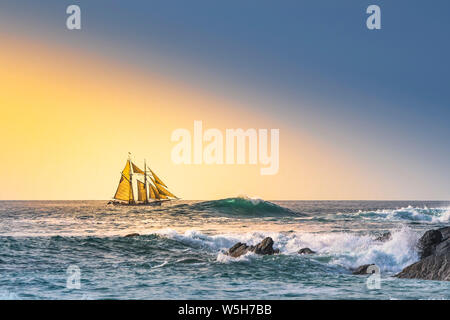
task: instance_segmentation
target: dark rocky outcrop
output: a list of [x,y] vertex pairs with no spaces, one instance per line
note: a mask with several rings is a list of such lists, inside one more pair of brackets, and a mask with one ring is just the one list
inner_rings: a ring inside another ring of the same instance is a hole
[[244,243],[238,242],[229,249],[227,253],[229,255],[232,257],[238,257],[242,255],[248,253],[246,252],[250,251],[250,246],[248,246]]
[[435,230],[429,230],[419,239],[417,247],[418,247],[421,260],[405,268],[398,274],[394,277],[403,278],[431,280],[437,280],[450,281],[450,227],[445,227]]
[[230,255],[232,257],[238,257],[249,252],[253,252],[257,254],[264,255],[271,255],[279,253],[279,249],[273,249],[274,240],[270,237],[266,237],[259,243],[255,246],[248,246],[247,244],[239,242],[234,245],[228,250],[226,254]]
[[400,272],[396,277],[401,278],[417,279],[430,280],[435,280],[450,281],[450,251],[449,253],[438,255],[435,254],[427,257],[407,267]]
[[266,255],[272,255],[275,253],[279,253],[279,251],[278,249],[274,250],[273,247],[274,242],[272,238],[270,237],[266,237],[266,238],[256,245],[253,251],[257,254]]
[[388,241],[392,239],[392,235],[391,232],[388,232],[384,233],[376,238],[375,241],[379,241],[384,242]]
[[419,253],[420,259],[426,258],[428,256],[432,255],[435,251],[436,246],[441,242],[442,242],[442,235],[440,231],[438,230],[428,230],[419,240],[417,246],[419,250]]
[[445,254],[450,252],[450,239],[445,240],[447,241],[443,241],[437,245],[436,244],[435,250],[435,254],[438,255]]
[[375,266],[375,264],[367,264],[360,266],[353,270],[352,274],[357,275],[364,275],[368,274],[367,269],[371,266]]
[[441,233],[442,237],[442,240],[445,241],[449,239],[450,239],[450,226],[448,227],[444,227],[437,230]]
[[130,233],[132,234],[128,234],[123,237],[133,237],[140,236],[140,234],[136,233]]
[[301,255],[308,254],[315,254],[316,252],[312,250],[311,249],[306,247],[307,248],[303,248],[298,251],[298,254],[303,254]]

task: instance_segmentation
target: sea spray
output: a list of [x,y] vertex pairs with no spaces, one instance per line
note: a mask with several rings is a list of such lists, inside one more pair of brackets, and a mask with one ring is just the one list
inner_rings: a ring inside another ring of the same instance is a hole
[[355,218],[362,218],[368,220],[379,220],[402,221],[413,221],[435,223],[445,223],[450,221],[450,208],[448,207],[429,208],[425,206],[423,207],[414,207],[410,205],[409,206],[392,209],[384,209],[364,211],[360,210],[354,213],[337,213],[337,216]]
[[195,230],[189,230],[181,234],[169,229],[158,231],[157,234],[179,241],[186,245],[217,253],[217,261],[228,263],[234,261],[250,261],[247,255],[237,259],[226,256],[224,252],[236,243],[241,242],[251,245],[255,245],[267,236],[272,237],[275,243],[274,248],[280,249],[280,254],[297,256],[299,248],[309,247],[318,253],[310,258],[319,257],[327,263],[341,266],[350,269],[355,268],[360,265],[374,263],[378,265],[382,272],[396,272],[418,259],[416,245],[419,235],[410,229],[406,227],[392,231],[391,240],[385,242],[377,241],[373,235],[361,235],[349,233],[302,233],[264,232],[234,233],[215,235],[207,235]]
[[255,253],[251,252],[247,252],[247,253],[235,258],[230,256],[223,252],[219,252],[217,256],[216,260],[221,263],[225,263],[244,262],[251,262],[252,259],[257,259],[258,257]]
[[342,250],[338,252],[329,251],[334,257],[331,262],[349,268],[354,268],[361,265],[368,264],[375,264],[380,268],[382,272],[398,272],[408,265],[418,260],[416,245],[419,235],[406,227],[396,231],[393,231],[391,239],[385,242],[375,240],[371,237],[363,237],[355,238],[350,250]]

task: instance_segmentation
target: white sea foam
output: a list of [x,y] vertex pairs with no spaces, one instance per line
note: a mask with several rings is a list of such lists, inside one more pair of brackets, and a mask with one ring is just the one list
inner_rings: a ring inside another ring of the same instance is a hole
[[249,252],[236,258],[230,257],[232,256],[227,255],[223,252],[219,252],[217,257],[217,261],[223,263],[230,263],[240,261],[238,262],[245,261],[250,261],[255,258],[257,258],[257,255],[252,252]]
[[354,239],[353,249],[349,251],[344,249],[335,256],[332,262],[349,268],[353,268],[361,265],[374,263],[379,266],[382,272],[398,272],[408,265],[412,264],[418,259],[416,245],[419,235],[407,228],[392,232],[392,237],[389,241],[383,242],[373,240],[366,237],[361,237]]
[[258,205],[258,204],[263,202],[266,201],[257,196],[240,195],[239,194],[237,198],[238,198],[250,201],[253,205]]
[[430,208],[425,206],[421,208],[419,207],[414,207],[410,205],[410,206],[394,209],[382,209],[374,211],[364,211],[360,210],[357,212],[352,214],[346,213],[337,213],[340,215],[348,216],[348,215],[360,217],[367,219],[380,220],[404,221],[405,220],[422,222],[437,223],[445,223],[450,221],[450,207]]
[[160,268],[168,264],[168,261],[164,261],[164,262],[158,265],[150,267],[152,268],[150,269],[155,269]]
[[439,222],[443,223],[450,222],[450,208],[446,208],[448,209],[441,215],[440,216],[438,219]]
[[19,298],[17,294],[13,292],[6,290],[0,290],[0,300],[19,300]]
[[308,247],[318,253],[310,258],[319,257],[324,257],[328,263],[341,266],[350,269],[365,264],[374,263],[378,265],[382,272],[397,272],[418,259],[416,249],[416,245],[419,234],[405,227],[401,229],[392,231],[392,238],[387,242],[376,241],[374,235],[362,235],[351,233],[298,233],[264,232],[233,233],[216,235],[207,235],[194,230],[188,230],[182,234],[170,229],[158,230],[158,235],[179,241],[187,245],[217,253],[217,261],[227,263],[234,261],[248,261],[253,258],[252,254],[246,255],[239,258],[232,258],[224,254],[226,250],[239,241],[253,246],[269,235],[274,241],[274,248],[278,248],[282,254],[298,256],[297,252],[301,248]]

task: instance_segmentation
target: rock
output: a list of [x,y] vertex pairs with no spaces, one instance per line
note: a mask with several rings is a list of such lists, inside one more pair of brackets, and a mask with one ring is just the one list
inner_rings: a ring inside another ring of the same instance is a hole
[[247,253],[249,250],[251,248],[244,243],[239,242],[234,245],[228,250],[227,254],[233,257],[238,257],[242,255]]
[[403,269],[399,274],[395,275],[395,277],[402,278],[414,279],[433,280],[450,281],[450,251],[445,254],[437,255],[435,254],[427,257]]
[[435,230],[429,230],[419,239],[417,247],[418,247],[419,251],[420,258],[423,259],[429,256],[434,254],[439,255],[444,254],[450,251],[450,227],[446,227]]
[[266,237],[263,241],[256,245],[256,246],[253,251],[257,254],[268,255],[272,255],[276,252],[275,251],[273,248],[274,241],[273,240],[271,237]]
[[367,264],[360,266],[353,270],[352,274],[357,275],[364,275],[368,274],[367,271],[367,269],[371,266],[375,266],[375,264]]
[[136,233],[130,233],[132,234],[128,234],[123,237],[133,237],[140,236],[140,234]]
[[438,255],[449,253],[450,253],[450,238],[444,241],[443,241],[437,245],[436,244],[435,250],[435,254]]
[[423,236],[419,239],[417,247],[418,246],[420,259],[422,259],[433,254],[434,254],[436,246],[442,241],[442,233],[438,230],[430,230],[426,232],[425,232]]
[[387,233],[383,233],[380,237],[379,235],[375,240],[375,241],[379,241],[384,242],[391,240],[392,236],[391,232],[385,232]]
[[255,246],[248,246],[247,244],[239,242],[234,245],[225,253],[233,257],[238,257],[249,252],[253,252],[257,254],[264,255],[271,255],[279,253],[279,249],[273,249],[273,245],[274,243],[272,238],[266,237],[259,243]]
[[298,253],[299,254],[312,254],[317,253],[309,248],[303,248],[299,250]]
[[442,237],[442,241],[446,241],[446,240],[450,239],[450,226],[448,227],[444,227],[437,230],[441,233]]
[[429,230],[419,239],[417,247],[418,247],[421,260],[405,268],[398,274],[394,277],[403,278],[450,281],[450,227],[446,227],[436,230]]

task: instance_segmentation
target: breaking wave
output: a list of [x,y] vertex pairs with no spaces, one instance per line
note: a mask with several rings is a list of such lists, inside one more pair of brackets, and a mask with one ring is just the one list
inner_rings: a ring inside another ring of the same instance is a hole
[[[392,236],[389,241],[383,242],[375,240],[376,235],[362,235],[350,233],[309,233],[253,232],[237,234],[206,235],[192,229],[182,234],[170,229],[162,230],[157,233],[159,236],[180,242],[187,246],[206,250],[217,255],[216,261],[223,263],[251,261],[262,257],[251,253],[237,258],[231,258],[224,253],[237,242],[243,242],[253,246],[269,235],[274,241],[274,248],[280,249],[281,255],[295,256],[299,259],[313,259],[319,262],[344,268],[349,270],[364,264],[377,264],[382,272],[395,273],[418,260],[416,245],[419,234],[406,227],[392,231]],[[299,249],[307,246],[318,253],[316,255],[306,256],[301,256],[297,253]]]
[[244,196],[229,198],[202,202],[192,205],[197,210],[210,210],[231,215],[248,216],[252,217],[261,216],[302,215],[289,209],[267,201],[257,198],[252,198]]
[[[210,235],[194,230],[187,230],[183,234],[171,229],[162,229],[153,233],[132,238],[114,237],[30,237],[19,239],[8,237],[2,237],[3,260],[18,259],[11,252],[20,242],[23,250],[31,252],[46,250],[50,252],[59,252],[62,257],[71,252],[77,252],[80,259],[89,259],[94,256],[120,257],[127,261],[134,259],[153,268],[163,268],[169,264],[188,263],[209,263],[213,261],[220,263],[227,263],[260,261],[261,256],[250,253],[238,258],[231,258],[225,254],[226,250],[239,241],[254,246],[268,236],[274,240],[274,248],[279,248],[281,255],[271,256],[276,264],[276,260],[288,256],[298,259],[309,259],[318,263],[343,268],[349,270],[364,264],[376,263],[382,271],[390,273],[399,271],[418,260],[416,244],[420,234],[406,227],[401,229],[391,231],[392,236],[390,240],[385,242],[377,241],[375,235],[369,235],[341,232],[320,233],[290,232],[263,232],[229,233]],[[297,253],[300,248],[309,247],[318,254],[304,256]]]
[[346,217],[354,217],[366,219],[381,220],[404,221],[431,222],[429,223],[445,223],[450,221],[450,208],[446,207],[438,208],[430,208],[424,207],[422,208],[418,207],[408,206],[403,208],[393,209],[384,209],[372,211],[359,211],[355,213],[338,213],[338,215]]

